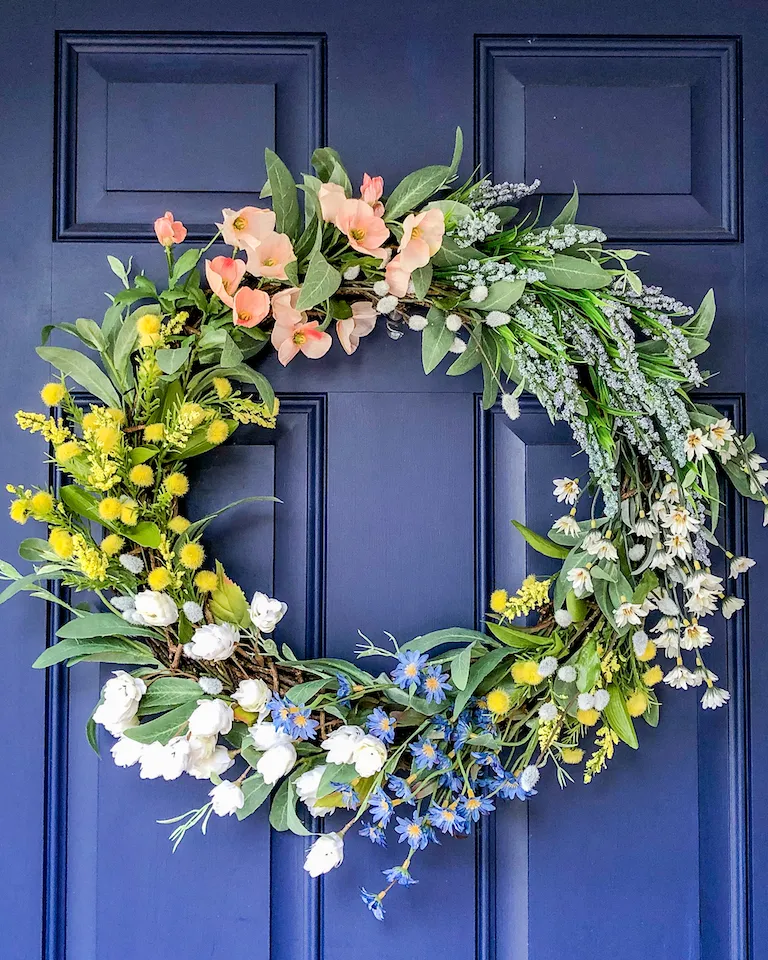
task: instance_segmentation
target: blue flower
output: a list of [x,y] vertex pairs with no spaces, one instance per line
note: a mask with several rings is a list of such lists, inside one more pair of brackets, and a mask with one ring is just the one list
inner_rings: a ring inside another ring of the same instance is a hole
[[498,777],[503,777],[505,772],[503,767],[500,762],[497,754],[487,751],[471,751],[471,757],[481,766],[489,766]]
[[494,810],[495,806],[492,799],[488,797],[471,796],[471,797],[464,796],[460,799],[459,804],[462,815],[469,821],[478,822],[481,815],[488,814]]
[[469,738],[472,734],[472,727],[468,719],[460,717],[453,733],[453,741],[454,745],[457,750],[464,746]]
[[406,689],[413,684],[418,684],[421,679],[421,674],[424,667],[428,661],[428,656],[417,651],[410,651],[397,654],[398,665],[392,673],[392,679],[401,689]]
[[360,801],[357,793],[352,785],[347,783],[342,783],[332,782],[331,786],[341,794],[341,803],[344,808],[354,810],[359,806]]
[[384,909],[381,903],[380,895],[376,895],[369,893],[364,887],[360,887],[360,892],[361,900],[377,920],[383,921],[385,913]]
[[387,826],[395,809],[391,800],[384,792],[381,788],[377,788],[370,801],[370,812],[374,822],[380,824],[383,828]]
[[410,745],[409,749],[415,759],[417,769],[429,769],[442,764],[443,760],[447,759],[435,745],[431,740],[422,737],[415,743]]
[[291,719],[291,709],[293,705],[287,701],[282,699],[279,695],[273,695],[266,705],[271,712],[273,723],[277,729],[290,734]]
[[360,836],[368,838],[373,843],[383,847],[387,846],[385,831],[383,827],[369,822],[364,822],[359,832]]
[[407,868],[403,865],[399,865],[382,871],[389,883],[395,882],[407,887],[420,882],[410,876]]
[[415,801],[414,795],[409,785],[405,779],[394,775],[389,775],[387,782],[387,786],[395,795],[398,798],[409,804],[414,805]]
[[505,772],[503,776],[492,783],[494,790],[502,797],[506,799],[511,799],[516,798],[522,800],[526,800],[531,797],[537,795],[537,791],[532,789],[526,792],[519,782],[518,778],[514,776],[509,772]]
[[448,682],[449,674],[441,672],[441,665],[432,665],[426,669],[425,676],[422,682],[422,688],[421,692],[429,703],[442,703],[446,698],[446,692],[452,689],[451,684]]
[[444,714],[437,714],[432,719],[432,724],[442,735],[444,739],[448,740],[452,735],[453,728],[449,719]]
[[464,782],[460,776],[455,771],[451,769],[440,775],[438,782],[440,786],[446,787],[454,793],[460,792],[464,786]]
[[390,744],[394,742],[396,721],[393,717],[389,716],[382,708],[376,707],[366,720],[366,726],[369,732],[385,743]]
[[428,814],[430,823],[434,826],[438,828],[444,833],[454,834],[454,831],[463,832],[466,825],[466,821],[463,816],[459,813],[454,805],[444,807],[434,804],[429,809]]
[[337,684],[338,682],[337,693],[337,698],[340,705],[348,708],[350,705],[349,697],[351,693],[351,685],[347,677],[342,674],[336,674]]
[[407,842],[411,850],[424,849],[430,841],[430,835],[424,827],[424,818],[415,815],[410,819],[397,817],[397,821],[396,832],[400,834],[399,842]]

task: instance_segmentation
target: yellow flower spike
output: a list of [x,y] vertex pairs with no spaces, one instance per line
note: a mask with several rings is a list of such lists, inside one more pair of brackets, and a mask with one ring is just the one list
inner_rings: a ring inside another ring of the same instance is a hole
[[121,436],[120,431],[114,426],[102,426],[94,431],[94,439],[96,444],[102,452],[109,454],[113,452],[120,442]]
[[655,686],[663,680],[663,671],[659,665],[655,665],[644,673],[642,678],[644,683],[649,687]]
[[54,552],[62,559],[69,559],[72,555],[74,551],[74,545],[72,536],[67,531],[60,528],[55,528],[49,534],[48,541]]
[[23,500],[17,500],[12,502],[9,509],[9,513],[12,520],[22,525],[26,523],[29,516],[30,506],[29,501]]
[[194,580],[195,585],[202,593],[209,593],[216,589],[218,582],[218,578],[215,572],[207,570],[199,571]]
[[38,518],[47,516],[52,510],[55,502],[53,496],[47,491],[38,491],[32,498],[30,504],[33,515]]
[[135,526],[138,521],[138,504],[132,500],[128,500],[123,503],[121,508],[120,519],[123,524],[127,526]]
[[518,661],[512,665],[510,673],[515,682],[519,684],[536,685],[542,682],[542,678],[538,670],[538,664],[532,661]]
[[151,590],[156,591],[162,591],[170,585],[172,581],[172,577],[169,571],[164,567],[159,567],[154,569],[148,574],[147,581]]
[[107,556],[113,556],[119,553],[122,549],[125,543],[125,539],[117,534],[110,534],[101,541],[100,548]]
[[636,690],[627,698],[626,703],[627,709],[631,717],[639,717],[646,711],[648,704],[648,696],[644,690]]
[[161,423],[153,423],[145,426],[143,433],[144,439],[148,442],[158,442],[163,439],[165,431],[164,425]]
[[188,569],[193,570],[199,569],[203,564],[205,557],[205,552],[202,546],[198,543],[187,543],[181,549],[179,553],[179,559],[182,565]]
[[189,491],[189,482],[186,476],[179,472],[175,472],[167,476],[164,482],[165,487],[169,493],[176,497],[184,496]]
[[229,430],[226,422],[220,419],[216,419],[209,424],[206,433],[206,438],[207,442],[216,445],[223,443],[229,437]]
[[562,749],[561,754],[561,758],[564,763],[571,764],[577,764],[581,762],[584,756],[584,750],[580,748],[566,748],[568,747]]
[[168,522],[168,527],[174,534],[181,535],[187,530],[190,525],[190,521],[184,517],[180,516],[175,516]]
[[75,441],[66,441],[58,446],[55,451],[55,455],[58,462],[63,464],[77,456],[81,453],[82,449],[79,443]]
[[40,392],[41,399],[46,406],[51,407],[57,406],[65,396],[67,392],[63,384],[56,382],[49,382],[43,386]]
[[99,502],[98,511],[100,518],[106,521],[113,521],[120,517],[122,509],[122,504],[116,497],[105,497]]
[[486,701],[488,710],[497,717],[502,716],[508,712],[512,705],[512,701],[508,692],[502,688],[496,688],[487,694]]
[[585,726],[592,727],[598,722],[600,715],[596,709],[590,709],[586,710],[577,710],[577,718],[579,722]]
[[498,589],[493,591],[490,597],[490,607],[492,611],[499,614],[503,613],[507,603],[508,597],[507,591],[503,589]]
[[639,660],[645,662],[653,659],[657,652],[656,645],[649,639],[642,653],[638,657]]
[[225,399],[231,395],[232,391],[232,386],[230,381],[224,377],[215,377],[213,380],[213,385],[219,399]]
[[147,464],[138,464],[129,471],[129,481],[135,485],[141,487],[150,487],[154,481],[154,472],[151,466]]

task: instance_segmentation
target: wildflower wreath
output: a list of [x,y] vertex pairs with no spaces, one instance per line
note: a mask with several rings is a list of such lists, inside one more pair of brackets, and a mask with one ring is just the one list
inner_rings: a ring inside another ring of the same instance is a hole
[[[175,779],[183,773],[213,783],[205,803],[172,821],[174,845],[197,823],[204,831],[212,814],[245,819],[270,797],[272,827],[306,835],[329,814],[347,815],[344,825],[318,835],[304,865],[313,878],[339,865],[350,830],[383,847],[391,825],[404,852],[376,894],[362,888],[362,900],[378,920],[389,889],[412,884],[411,859],[440,834],[465,834],[502,799],[533,797],[543,767],[551,763],[562,786],[579,767],[586,783],[603,769],[620,741],[637,748],[636,719],[659,722],[658,685],[701,688],[703,708],[720,707],[729,697],[703,659],[712,637],[703,619],[719,610],[728,619],[744,605],[710,569],[724,483],[767,505],[765,461],[717,410],[693,400],[689,390],[706,382],[694,359],[705,351],[715,309],[711,290],[696,312],[642,282],[629,265],[637,251],[604,249],[601,230],[576,224],[577,193],[548,227],[514,206],[538,186],[476,180],[455,184],[462,139],[459,130],[452,163],[416,170],[384,199],[382,178],[365,176],[357,198],[337,152],[321,147],[300,185],[273,151],[265,154],[272,208],[226,209],[211,244],[174,256],[187,231],[169,212],[154,223],[169,264],[165,290],[110,256],[110,266],[123,283],[102,319],[54,325],[81,342],[78,349],[47,345],[49,326],[37,353],[62,374],[40,393],[51,414],[18,412],[18,426],[45,439],[63,482],[52,489],[10,486],[12,519],[47,524],[47,538],[24,539],[19,550],[32,573],[2,562],[2,602],[24,589],[72,614],[34,666],[99,661],[122,665],[106,683],[87,730],[94,748],[98,724],[116,739],[110,750],[119,767],[139,766],[141,778]],[[366,640],[359,655],[390,658],[393,669],[375,676],[350,662],[325,658],[301,661],[272,638],[287,606],[257,591],[250,602],[201,543],[209,525],[225,508],[196,521],[184,516],[188,461],[226,441],[242,423],[273,427],[280,408],[268,381],[248,363],[271,345],[285,366],[300,352],[317,361],[333,346],[332,328],[342,350],[352,355],[381,317],[395,338],[407,329],[420,333],[425,374],[451,354],[450,377],[481,367],[485,409],[497,403],[515,420],[522,390],[534,394],[553,420],[565,420],[589,461],[589,477],[555,479],[554,494],[567,509],[545,536],[517,525],[529,545],[563,563],[551,578],[527,577],[517,592],[493,591],[486,633],[453,627],[381,648]],[[234,253],[204,259],[205,289],[199,264],[219,235]],[[754,563],[725,551],[733,579]],[[98,597],[100,609],[72,600],[72,591]]]

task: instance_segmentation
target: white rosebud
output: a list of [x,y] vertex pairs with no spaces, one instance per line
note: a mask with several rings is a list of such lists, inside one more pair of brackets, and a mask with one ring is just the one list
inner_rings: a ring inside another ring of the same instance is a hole
[[465,352],[467,348],[467,344],[459,337],[455,337],[448,351],[455,354],[461,354]]
[[203,676],[198,679],[198,683],[203,692],[212,696],[216,696],[223,691],[223,683],[218,678]]
[[174,780],[181,776],[185,769],[189,752],[189,744],[185,737],[174,737],[165,746],[157,741],[145,746],[139,758],[140,768],[140,778],[145,779],[156,779],[160,777],[166,780]]
[[256,770],[262,777],[267,785],[275,784],[279,779],[289,773],[297,761],[297,753],[294,745],[287,736],[283,735],[284,739],[281,739],[263,753],[256,765]]
[[407,322],[409,327],[412,331],[421,332],[427,327],[428,323],[426,316],[416,314],[410,317]]
[[178,610],[174,601],[167,593],[145,590],[137,594],[135,598],[135,610],[137,615],[144,624],[152,626],[168,626],[178,621]]
[[129,738],[121,735],[120,738],[115,742],[110,751],[115,764],[120,767],[126,768],[135,765],[140,759],[145,745]]
[[298,797],[307,807],[312,817],[324,817],[334,809],[329,806],[316,806],[318,798],[317,791],[326,768],[326,764],[320,764],[305,772],[295,780],[294,785]]
[[390,287],[387,281],[382,279],[375,282],[372,289],[375,295],[380,298],[385,297],[390,291]]
[[230,733],[234,717],[232,709],[225,701],[219,699],[211,700],[202,700],[198,700],[198,705],[189,718],[188,724],[190,733],[194,736],[204,737]]
[[549,677],[557,671],[558,661],[554,656],[547,656],[542,659],[538,666],[539,675],[543,678]]
[[577,675],[577,671],[572,665],[564,665],[559,669],[557,674],[558,678],[564,682],[568,683],[575,682]]
[[538,767],[532,764],[523,769],[519,779],[520,785],[525,792],[528,792],[532,790],[538,782],[540,778],[540,773]]
[[186,772],[191,776],[197,779],[210,779],[213,774],[220,775],[227,771],[234,763],[234,759],[230,755],[228,750],[222,745],[218,745],[215,736],[209,737],[190,737],[188,741],[189,749],[186,765]]
[[471,289],[469,295],[471,300],[476,303],[480,303],[487,299],[488,293],[488,289],[485,285],[477,285]]
[[580,693],[577,699],[578,710],[585,711],[592,710],[595,706],[595,698],[593,694],[587,693]]
[[289,736],[283,731],[278,729],[272,721],[259,722],[249,727],[249,733],[253,741],[254,748],[258,751],[266,751],[278,743],[285,742],[291,742]]
[[445,325],[448,330],[455,333],[459,331],[463,324],[461,316],[451,313],[446,316],[445,321]]
[[118,737],[130,726],[135,726],[139,703],[147,688],[143,680],[124,671],[115,671],[112,678],[105,683],[102,692],[102,702],[95,710],[93,716],[95,723],[103,725],[113,736]]
[[137,556],[129,554],[123,554],[119,556],[119,561],[122,566],[130,572],[136,575],[140,573],[144,570],[144,564],[142,559]]
[[555,611],[554,616],[556,622],[561,628],[566,628],[573,623],[573,618],[569,611],[563,608]]
[[202,607],[194,601],[188,601],[184,603],[182,608],[185,616],[192,623],[198,623],[203,620],[204,614]]
[[594,708],[599,711],[603,711],[610,701],[610,695],[608,691],[604,689],[598,689],[594,695]]
[[221,817],[233,814],[244,806],[245,801],[245,797],[243,792],[239,785],[231,781],[223,781],[212,788],[209,794],[212,804],[213,812],[217,815]]
[[334,831],[320,836],[315,842],[307,854],[304,865],[304,869],[313,879],[328,872],[342,863],[344,854],[342,837]]
[[246,679],[240,681],[237,689],[233,695],[233,699],[237,701],[242,709],[250,713],[258,714],[266,710],[266,703],[271,697],[271,691],[264,681],[260,679]]
[[503,393],[501,400],[501,405],[504,412],[511,420],[517,420],[520,416],[520,409],[518,400],[513,394]]
[[235,646],[239,639],[239,631],[236,627],[229,623],[214,624],[206,624],[196,629],[190,642],[184,645],[184,653],[189,657],[196,660],[218,661],[226,659],[233,653]]
[[550,722],[556,719],[558,715],[558,710],[554,703],[543,703],[539,709],[538,714],[542,722]]
[[268,597],[265,593],[255,592],[250,607],[250,618],[255,627],[262,633],[272,633],[279,622],[284,616],[287,611],[287,604],[278,600]]
[[348,281],[353,281],[359,276],[360,272],[360,267],[358,264],[354,264],[346,268],[343,272],[343,278]]
[[484,319],[486,325],[493,328],[508,324],[511,318],[510,315],[504,312],[496,310],[492,310],[487,313]]
[[357,743],[354,749],[351,762],[355,765],[356,772],[362,777],[369,777],[379,772],[385,764],[387,757],[387,749],[380,739],[372,735],[364,735]]
[[378,314],[390,314],[398,306],[398,298],[392,295],[388,295],[381,298],[377,303],[375,308]]
[[365,735],[363,730],[358,726],[344,725],[333,730],[326,739],[321,742],[322,749],[326,750],[328,754],[327,759],[329,763],[341,765],[351,763],[355,748]]

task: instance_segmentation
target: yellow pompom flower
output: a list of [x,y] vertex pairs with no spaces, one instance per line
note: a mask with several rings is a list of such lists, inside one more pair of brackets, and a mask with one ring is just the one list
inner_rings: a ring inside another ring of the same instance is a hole
[[59,463],[65,463],[69,460],[77,456],[81,453],[81,447],[79,443],[75,441],[67,441],[57,446],[55,452],[56,458]]
[[106,521],[113,521],[120,517],[122,509],[122,504],[116,497],[105,497],[99,502],[98,511],[100,518]]
[[101,541],[100,547],[103,552],[109,556],[113,556],[119,553],[122,549],[125,543],[125,539],[117,534],[110,534]]
[[189,491],[189,482],[186,476],[179,472],[174,472],[165,479],[165,487],[169,493],[176,497],[184,496]]
[[120,518],[122,523],[127,526],[134,526],[138,521],[138,504],[132,500],[123,502],[121,509]]
[[41,390],[40,395],[44,404],[50,407],[57,406],[65,396],[67,391],[61,383],[55,382],[48,382]]
[[232,386],[230,381],[224,377],[215,377],[213,380],[213,385],[219,399],[226,399],[232,392]]
[[114,426],[102,426],[95,430],[94,435],[95,442],[101,451],[108,454],[113,452],[119,443],[121,436],[120,431]]
[[642,653],[638,655],[638,659],[643,662],[651,660],[655,657],[657,650],[656,645],[649,639]]
[[[84,430],[95,430],[99,425],[100,421],[100,417],[94,408],[83,416],[82,425]],[[103,409],[102,407],[97,409]]]
[[186,531],[190,525],[190,521],[184,517],[180,516],[175,516],[168,522],[168,527],[174,534],[181,535]]
[[592,708],[587,710],[577,710],[577,718],[579,722],[585,726],[591,727],[595,725],[599,719],[600,715],[596,709]]
[[644,690],[635,690],[626,701],[627,709],[631,717],[639,717],[646,711],[648,704],[648,696]]
[[188,422],[193,428],[199,426],[205,417],[205,411],[198,403],[184,403],[179,410],[179,419]]
[[538,668],[538,664],[532,661],[518,661],[512,665],[511,674],[515,682],[519,684],[536,685],[540,683],[543,679],[540,674]]
[[506,590],[502,589],[498,589],[493,591],[490,598],[490,607],[492,611],[498,614],[502,614],[504,611],[508,601],[508,595]]
[[26,523],[29,515],[30,507],[29,501],[25,500],[17,500],[12,502],[9,509],[9,513],[12,520],[22,525]]
[[70,534],[65,530],[59,528],[55,528],[49,534],[48,541],[55,554],[63,559],[67,559],[72,556],[74,547],[73,540]]
[[188,569],[195,570],[202,566],[205,558],[205,552],[202,546],[198,543],[187,543],[181,549],[179,553],[179,559],[182,565]]
[[125,422],[126,416],[124,410],[120,408],[110,407],[106,407],[105,411],[109,418],[117,425],[121,425]]
[[52,511],[54,504],[54,497],[47,491],[39,491],[31,498],[31,509],[33,514],[37,517],[43,517],[47,515]]
[[144,439],[148,442],[157,442],[162,440],[164,436],[164,425],[161,423],[153,423],[145,426],[143,433]]
[[209,593],[216,589],[218,582],[218,578],[216,573],[208,570],[198,572],[194,580],[195,585],[202,593]]
[[170,585],[172,581],[172,577],[169,571],[164,567],[159,567],[154,569],[148,574],[147,581],[151,590],[156,591],[162,591]]
[[661,682],[663,678],[663,671],[659,665],[655,665],[644,673],[642,678],[647,687],[651,687]]
[[206,433],[206,438],[207,442],[212,444],[217,445],[225,441],[229,435],[229,430],[226,422],[220,419],[216,419],[209,424]]
[[147,313],[138,318],[136,324],[136,328],[139,335],[139,343],[141,347],[145,347],[153,345],[160,337],[161,321],[158,315]]
[[487,693],[486,702],[489,711],[496,716],[501,716],[507,713],[511,707],[512,701],[508,692],[502,688],[496,688]]
[[561,758],[564,763],[571,764],[577,764],[581,762],[584,756],[584,751],[580,748],[563,748],[561,752]]
[[152,485],[154,481],[154,472],[149,464],[138,464],[129,471],[129,481],[135,485],[141,487],[148,487]]

